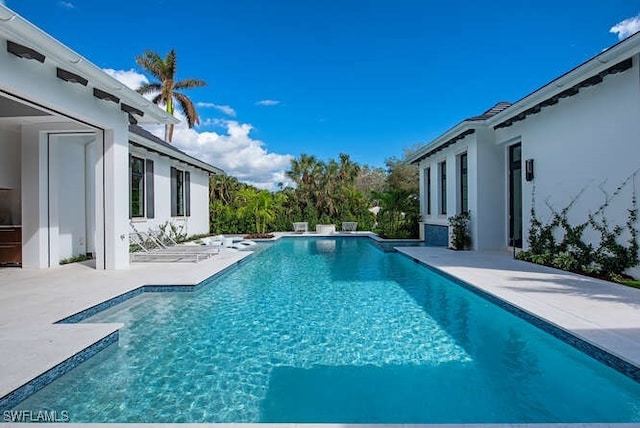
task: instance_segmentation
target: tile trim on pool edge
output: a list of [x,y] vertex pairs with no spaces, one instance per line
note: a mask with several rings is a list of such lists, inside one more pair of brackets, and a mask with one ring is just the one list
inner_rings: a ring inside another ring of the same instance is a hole
[[[114,343],[118,342],[120,331],[116,330],[108,335],[63,361],[54,367],[37,376],[26,383],[0,398],[0,412],[11,409],[31,395],[37,392],[74,368]],[[64,318],[53,324],[67,324],[78,323],[96,314],[128,300],[145,292],[193,292],[209,284],[213,281],[228,273],[235,267],[252,258],[255,253],[233,263],[197,284],[193,285],[186,284],[178,285],[143,285]]]
[[628,361],[608,351],[581,338],[576,335],[517,306],[497,296],[479,288],[455,276],[429,264],[413,256],[400,252],[402,254],[417,263],[439,274],[488,301],[544,331],[609,367],[634,380],[640,383],[640,368]]
[[48,370],[29,381],[20,387],[14,390],[0,399],[0,413],[12,408],[36,392],[40,390],[85,361],[118,341],[120,331],[116,330],[92,344]]
[[230,270],[254,257],[254,253],[240,260],[239,260],[210,276],[197,284],[154,285],[152,284],[143,285],[78,312],[55,322],[54,324],[71,324],[81,322],[101,312],[126,301],[145,292],[159,293],[166,292],[193,292],[199,290],[213,281],[230,272]]

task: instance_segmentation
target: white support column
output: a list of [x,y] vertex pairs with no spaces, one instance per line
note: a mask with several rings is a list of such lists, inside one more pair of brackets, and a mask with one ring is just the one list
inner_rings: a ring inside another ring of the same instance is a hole
[[106,269],[106,265],[105,250],[106,246],[105,237],[105,206],[104,202],[105,198],[104,187],[105,178],[104,169],[105,157],[104,153],[105,143],[105,133],[102,131],[96,131],[94,174],[95,178],[94,187],[93,186],[95,197],[94,202],[95,222],[95,226],[93,238],[95,247],[95,251],[96,269]]
[[23,267],[28,268],[45,268],[49,266],[48,211],[48,168],[47,135],[35,126],[23,126],[21,140],[21,173],[22,235],[23,245],[22,249]]
[[[102,264],[98,264],[99,268],[114,269],[124,269],[129,267],[129,250],[128,237],[129,229],[128,212],[129,208],[128,185],[129,181],[128,170],[128,127],[124,126],[104,131],[104,143],[105,151],[102,157],[102,162],[104,166],[104,207],[97,212],[99,218],[103,212],[104,242],[104,259]],[[97,254],[101,253],[101,248],[97,247]],[[97,187],[103,185],[101,180]],[[100,240],[96,239],[97,246]]]

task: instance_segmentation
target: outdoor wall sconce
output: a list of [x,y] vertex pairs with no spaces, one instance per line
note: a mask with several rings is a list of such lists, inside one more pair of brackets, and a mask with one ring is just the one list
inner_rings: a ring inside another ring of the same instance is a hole
[[88,80],[78,75],[63,69],[57,67],[57,77],[65,81],[72,83],[77,83],[87,87]]
[[534,160],[532,159],[527,159],[525,162],[525,178],[528,183],[534,179]]
[[96,88],[93,89],[93,94],[96,98],[104,100],[113,102],[117,104],[119,103],[120,99],[117,97],[111,94]]
[[11,41],[7,40],[7,51],[21,58],[29,59],[33,59],[43,63],[45,59],[45,56],[39,52],[33,49],[19,44]]

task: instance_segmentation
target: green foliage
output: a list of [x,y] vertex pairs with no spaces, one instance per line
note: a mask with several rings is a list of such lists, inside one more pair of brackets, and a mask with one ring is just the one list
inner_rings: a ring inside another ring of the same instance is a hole
[[622,280],[621,283],[628,286],[636,288],[640,288],[640,280]]
[[[529,249],[518,254],[519,259],[588,275],[608,278],[613,280],[621,278],[626,269],[636,266],[639,262],[638,233],[636,227],[638,212],[635,192],[632,193],[631,203],[625,224],[611,226],[606,216],[606,210],[610,204],[633,179],[637,172],[628,178],[610,195],[601,189],[605,195],[604,202],[595,212],[589,214],[584,222],[572,226],[568,219],[568,213],[584,190],[574,197],[566,207],[559,211],[547,204],[552,214],[550,221],[544,224],[538,217],[535,208],[535,188],[532,194],[531,221],[528,238]],[[595,244],[585,242],[583,236],[588,228],[598,233],[599,238]],[[629,237],[626,243],[620,243],[619,240],[625,232]]]
[[[141,94],[155,94],[151,101],[155,104],[164,104],[167,112],[173,116],[176,106],[184,114],[189,128],[191,128],[200,123],[199,116],[191,99],[182,92],[183,90],[205,86],[207,82],[197,79],[176,80],[177,58],[175,50],[171,49],[164,58],[152,51],[146,51],[141,55],[136,57],[136,63],[145,71],[157,80],[149,83],[142,84],[136,91]],[[165,138],[168,142],[172,142],[174,124],[170,124],[165,126]]]
[[418,231],[419,205],[418,197],[416,193],[410,190],[404,189],[390,189],[383,192],[373,192],[373,197],[379,202],[380,210],[377,215],[377,219],[378,225],[376,231],[379,235],[385,238],[408,238],[416,236]]
[[82,254],[74,256],[67,258],[65,258],[59,261],[59,264],[62,265],[79,262],[84,261],[91,259],[92,258],[85,254]]
[[168,237],[179,243],[185,241],[188,235],[184,231],[184,225],[177,225],[169,221],[166,222],[157,226],[163,235]]
[[453,249],[458,250],[465,250],[471,248],[472,241],[469,227],[470,219],[470,211],[465,211],[448,218],[451,229],[452,236],[451,243]]
[[[352,161],[348,155],[340,154],[337,160],[322,161],[311,155],[303,154],[291,161],[291,168],[285,174],[295,183],[294,187],[279,187],[278,191],[270,192],[239,182],[236,178],[216,175],[210,178],[210,232],[217,234],[265,233],[291,230],[293,222],[304,221],[309,222],[309,229],[313,230],[317,224],[340,224],[347,221],[358,222],[358,230],[373,230],[377,220],[378,230],[383,236],[396,237],[415,237],[418,233],[418,219],[419,213],[417,168],[407,166],[401,161],[391,160],[387,162],[389,170],[362,167]],[[369,209],[379,203],[383,208],[377,219]],[[400,184],[400,194],[394,194],[397,190],[390,182]]]

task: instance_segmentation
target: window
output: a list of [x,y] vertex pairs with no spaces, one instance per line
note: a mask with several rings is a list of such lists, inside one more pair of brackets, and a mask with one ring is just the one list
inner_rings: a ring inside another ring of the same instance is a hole
[[464,212],[468,211],[468,162],[467,153],[459,155],[459,163],[460,171],[459,169],[460,177],[460,212]]
[[447,200],[446,195],[447,197],[446,189],[447,191],[446,180],[446,161],[442,161],[444,162],[439,163],[439,178],[440,184],[439,192],[440,202],[440,209],[439,213],[442,215],[447,215]]
[[190,172],[177,169],[178,168],[171,167],[171,217],[182,216],[190,216]]
[[426,208],[425,206],[426,211],[426,215],[431,215],[431,173],[430,168],[426,168],[424,171],[425,188]]
[[130,166],[129,170],[130,182],[130,218],[139,218],[143,217],[154,218],[154,168],[153,161],[149,159],[143,159],[130,155]]

